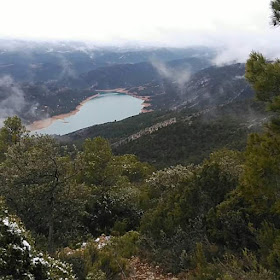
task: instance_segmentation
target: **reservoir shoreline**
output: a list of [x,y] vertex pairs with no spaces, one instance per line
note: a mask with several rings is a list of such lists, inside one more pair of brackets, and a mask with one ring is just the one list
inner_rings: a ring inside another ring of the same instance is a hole
[[60,119],[64,119],[75,114],[80,111],[81,107],[90,100],[99,96],[99,94],[95,94],[95,95],[89,97],[84,100],[77,106],[75,110],[71,111],[68,113],[57,115],[53,116],[49,118],[36,121],[35,121],[31,124],[27,126],[27,129],[30,131],[39,130],[45,128],[49,126],[55,121]]
[[82,107],[89,101],[95,98],[100,96],[99,92],[100,93],[112,92],[117,93],[122,93],[143,100],[141,112],[142,113],[153,111],[146,108],[152,105],[146,101],[150,101],[150,98],[145,96],[138,96],[134,93],[129,93],[126,89],[122,88],[117,88],[119,89],[101,90],[96,90],[98,93],[93,95],[87,98],[80,103],[76,108],[76,109],[67,113],[57,115],[44,119],[35,121],[29,125],[27,125],[27,129],[30,131],[35,131],[43,129],[48,127],[58,120],[64,120],[64,119],[74,115],[79,112]]
[[145,113],[153,111],[152,109],[146,109],[151,106],[151,103],[149,103],[151,100],[149,96],[140,96],[135,92],[129,92],[127,89],[123,88],[117,88],[113,89],[107,89],[105,90],[99,89],[95,91],[102,92],[112,92],[121,93],[132,96],[133,97],[140,99],[144,101],[142,104],[143,108],[142,107],[141,113]]

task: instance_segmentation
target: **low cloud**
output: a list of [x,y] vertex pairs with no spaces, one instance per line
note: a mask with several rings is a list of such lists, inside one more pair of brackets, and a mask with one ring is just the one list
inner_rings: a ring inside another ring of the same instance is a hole
[[58,78],[58,79],[69,78],[76,78],[77,76],[77,74],[73,68],[73,66],[71,62],[66,59],[63,55],[59,55],[57,56],[59,60],[58,62],[60,67],[62,67],[62,70]]
[[26,100],[25,95],[23,91],[18,84],[15,83],[13,79],[9,76],[4,76],[0,78],[0,125],[2,125],[3,121],[8,117],[16,115],[20,116],[27,115],[35,115],[36,104],[31,104]]
[[280,37],[278,36],[279,30],[275,30],[271,28],[265,33],[254,32],[250,33],[242,33],[236,34],[223,35],[220,40],[220,44],[218,48],[217,56],[213,59],[213,63],[219,66],[222,65],[234,63],[234,62],[245,63],[249,57],[249,56],[252,51],[256,51],[261,53],[268,58],[271,59],[280,58],[280,51],[279,47],[280,43]]
[[165,63],[157,59],[151,59],[151,63],[153,66],[163,78],[167,79],[172,82],[175,82],[181,90],[182,89],[183,89],[185,85],[190,79],[191,75],[191,71],[190,70],[186,68],[185,69],[179,68],[181,69],[175,69],[169,66]]

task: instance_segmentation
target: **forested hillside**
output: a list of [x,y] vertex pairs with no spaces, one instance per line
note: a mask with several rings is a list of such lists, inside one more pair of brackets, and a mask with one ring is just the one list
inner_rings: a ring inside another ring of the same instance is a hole
[[117,64],[113,66],[100,68],[89,72],[82,76],[88,84],[98,89],[105,89],[124,88],[136,86],[141,86],[147,83],[155,81],[161,84],[164,79],[173,81],[176,77],[176,71],[180,71],[182,74],[187,71],[187,75],[198,72],[200,70],[208,67],[211,65],[211,61],[207,58],[188,57],[190,58],[187,58],[165,62],[154,60],[147,62],[132,64]]
[[44,42],[5,39],[0,38],[0,76],[9,75],[17,82],[47,82],[55,80],[58,81],[69,78],[75,78],[82,74],[101,67],[111,66],[117,64],[132,64],[150,61],[152,58],[162,61],[168,61],[193,57],[203,57],[208,60],[215,56],[215,51],[210,48],[200,47],[190,48],[146,48],[142,49],[134,48],[102,47],[80,42],[63,41],[61,42]]
[[224,148],[242,151],[246,148],[247,137],[250,133],[262,130],[262,124],[268,120],[269,116],[265,115],[261,105],[249,100],[248,101],[232,103],[224,107],[215,109],[198,115],[194,114],[187,117],[183,117],[178,115],[176,123],[147,134],[135,140],[131,140],[116,146],[113,143],[113,150],[118,154],[132,153],[138,156],[142,160],[161,168],[179,164],[199,164],[214,151]]
[[[254,92],[244,77],[236,78],[245,73],[245,66],[240,63],[228,66],[207,68],[193,75],[192,79],[186,83],[184,98],[172,83],[172,88],[166,88],[166,94],[159,93],[160,87],[156,87],[156,92],[149,87],[137,93],[146,95],[149,91],[153,102],[159,107],[163,106],[158,99],[164,96],[170,110],[157,110],[153,112],[142,114],[120,121],[98,125],[83,129],[58,138],[63,143],[73,142],[79,145],[87,138],[101,136],[109,140],[115,153],[119,154],[134,153],[141,159],[159,167],[165,167],[176,164],[199,163],[212,152],[220,148],[233,148],[241,151],[245,148],[247,135],[252,132],[261,130],[263,122],[268,120],[269,114],[265,113],[265,104],[253,100]],[[166,122],[171,119],[176,120],[161,128],[161,123]],[[192,91],[195,96],[195,102],[190,95]],[[155,131],[152,127],[159,127]]]
[[[176,110],[153,112],[124,120],[83,130],[58,140],[47,135],[30,134],[18,116],[6,118],[0,133],[0,279],[6,280],[15,279],[54,280],[67,279],[90,280],[161,279],[176,280],[276,280],[280,278],[280,176],[280,60],[268,60],[260,53],[252,52],[246,64],[245,77],[252,87],[247,87],[243,77],[234,77],[236,69],[242,73],[242,65],[233,65],[232,73],[219,83],[213,82],[213,72],[221,76],[223,67],[207,74],[207,91],[191,79],[189,88],[197,89],[197,100],[202,100],[197,108],[190,107],[188,102],[176,105]],[[280,0],[274,0],[271,4],[274,25],[280,26]],[[228,91],[218,90],[227,88],[235,80],[234,87],[247,89],[229,99]],[[206,91],[218,102],[205,105]],[[254,89],[256,101],[250,98]]]
[[[115,64],[104,67],[100,67],[88,72],[80,74],[57,76],[57,79],[51,79],[47,77],[30,81],[26,79],[21,80],[13,76],[3,76],[0,80],[0,101],[5,109],[0,110],[0,115],[2,119],[14,114],[19,115],[27,124],[35,120],[42,119],[52,116],[67,113],[74,110],[85,99],[96,94],[98,90],[122,88],[132,95],[149,98],[150,110],[167,110],[187,107],[193,109],[199,109],[237,100],[253,97],[253,92],[244,78],[245,70],[244,64],[236,64],[220,67],[211,67],[211,59],[206,54],[199,57],[190,57],[166,61],[155,58],[145,62],[131,64]],[[76,66],[72,65],[69,70],[76,72],[71,68]]]
[[[64,143],[74,143],[80,146],[85,139],[101,136],[109,140],[112,145],[113,151],[118,154],[124,154],[131,153],[137,155],[141,160],[146,161],[158,167],[167,167],[171,165],[195,163],[199,163],[212,152],[221,148],[227,148],[241,150],[245,150],[248,134],[252,132],[261,131],[264,123],[268,121],[271,114],[265,112],[265,107],[263,103],[257,102],[250,99],[245,99],[214,107],[203,110],[195,110],[191,111],[189,108],[173,111],[157,111],[136,116],[121,121],[99,125],[84,129],[58,138],[58,140]],[[151,130],[152,127],[167,121],[173,119],[177,120],[164,127],[155,130]]]
[[[137,63],[121,64],[114,64],[104,67],[99,67],[89,72],[81,73],[75,70],[76,65],[67,65],[66,70],[62,70],[58,67],[59,75],[57,74],[55,80],[45,75],[42,79],[34,77],[34,79],[22,78],[18,78],[16,74],[7,72],[11,75],[1,76],[0,81],[0,104],[2,104],[0,112],[0,118],[5,118],[14,114],[20,116],[26,124],[35,120],[42,119],[52,116],[72,112],[83,101],[87,98],[96,94],[98,89],[107,89],[133,87],[155,82],[158,84],[168,83],[171,85],[176,73],[187,73],[187,77],[192,74],[202,69],[211,65],[210,58],[201,56],[200,58],[193,57],[189,57],[165,62],[165,59],[155,62],[149,61]],[[8,52],[8,54],[0,54],[0,72],[7,67],[1,67],[1,56],[4,56],[3,61],[10,58],[16,59],[18,54],[13,54]],[[166,107],[162,105],[157,95],[154,101],[153,99],[151,109]],[[28,59],[21,66],[26,69],[21,72],[26,72],[33,64]],[[174,87],[171,86],[171,89],[166,96],[167,100],[173,98]],[[54,60],[56,55],[44,54],[49,59]],[[175,57],[180,55],[184,56],[184,52],[177,50]],[[37,61],[35,72],[40,72],[36,67],[43,66]],[[154,59],[157,59],[157,54],[161,53],[159,50],[154,52]],[[163,67],[165,72],[161,73],[160,67]],[[150,89],[148,96],[154,95]],[[28,76],[30,73],[24,73]],[[166,58],[169,57],[166,53]],[[138,52],[134,54],[136,56]]]

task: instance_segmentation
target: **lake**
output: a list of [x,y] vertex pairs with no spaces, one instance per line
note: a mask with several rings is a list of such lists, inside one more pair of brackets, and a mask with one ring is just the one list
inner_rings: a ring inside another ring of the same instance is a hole
[[31,132],[35,132],[45,134],[51,134],[64,135],[74,131],[94,125],[101,124],[108,122],[117,121],[124,119],[131,116],[139,114],[141,112],[143,100],[125,94],[117,93],[111,92],[113,93],[101,93],[96,97],[88,101],[82,105],[78,112],[72,115],[67,116],[62,119],[56,119],[48,126],[41,129],[35,130]]

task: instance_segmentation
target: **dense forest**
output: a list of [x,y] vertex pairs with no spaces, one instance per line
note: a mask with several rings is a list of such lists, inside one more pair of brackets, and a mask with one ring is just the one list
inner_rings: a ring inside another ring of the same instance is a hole
[[[142,161],[148,162],[157,168],[163,168],[180,164],[186,165],[192,163],[196,164],[200,163],[214,151],[222,148],[233,149],[241,151],[245,150],[248,135],[253,132],[259,132],[263,130],[263,124],[271,118],[272,114],[265,111],[265,106],[262,102],[249,99],[244,99],[201,110],[191,110],[187,108],[180,110],[158,111],[142,114],[117,122],[113,122],[94,126],[77,131],[64,136],[57,137],[58,140],[64,144],[75,143],[78,148],[82,146],[83,142],[86,138],[92,138],[100,136],[108,140],[111,144],[113,152],[118,155],[130,154],[134,154]],[[152,130],[160,124],[173,120],[169,125]]]
[[[174,165],[171,158],[170,167],[159,170],[153,164],[140,161],[135,154],[115,154],[108,140],[101,137],[87,138],[79,148],[69,143],[65,146],[50,136],[29,134],[17,116],[6,119],[0,131],[0,241],[0,279],[66,279],[107,280],[128,279],[132,270],[131,259],[137,257],[161,269],[170,279],[207,280],[217,279],[230,280],[275,280],[280,278],[280,191],[279,187],[280,161],[280,60],[269,61],[260,53],[252,52],[246,64],[246,78],[255,90],[257,99],[268,107],[270,117],[261,132],[250,133],[246,144],[237,142],[236,146],[244,144],[244,151],[234,150],[235,146],[212,150],[202,161],[203,150],[198,161],[187,159],[179,165]],[[183,133],[197,136],[192,138],[194,142],[213,124],[205,122],[197,132],[190,124],[186,133],[177,123],[167,135]],[[218,141],[224,127],[228,130],[235,130],[235,123],[218,117],[216,131],[218,139],[206,138],[211,142]],[[280,25],[280,0],[273,0],[272,5],[274,25]],[[171,151],[177,141],[164,138]],[[196,149],[195,143],[190,143],[192,150]],[[236,133],[230,141],[235,142]],[[191,155],[191,149],[184,156]],[[240,131],[244,135],[249,132]]]

